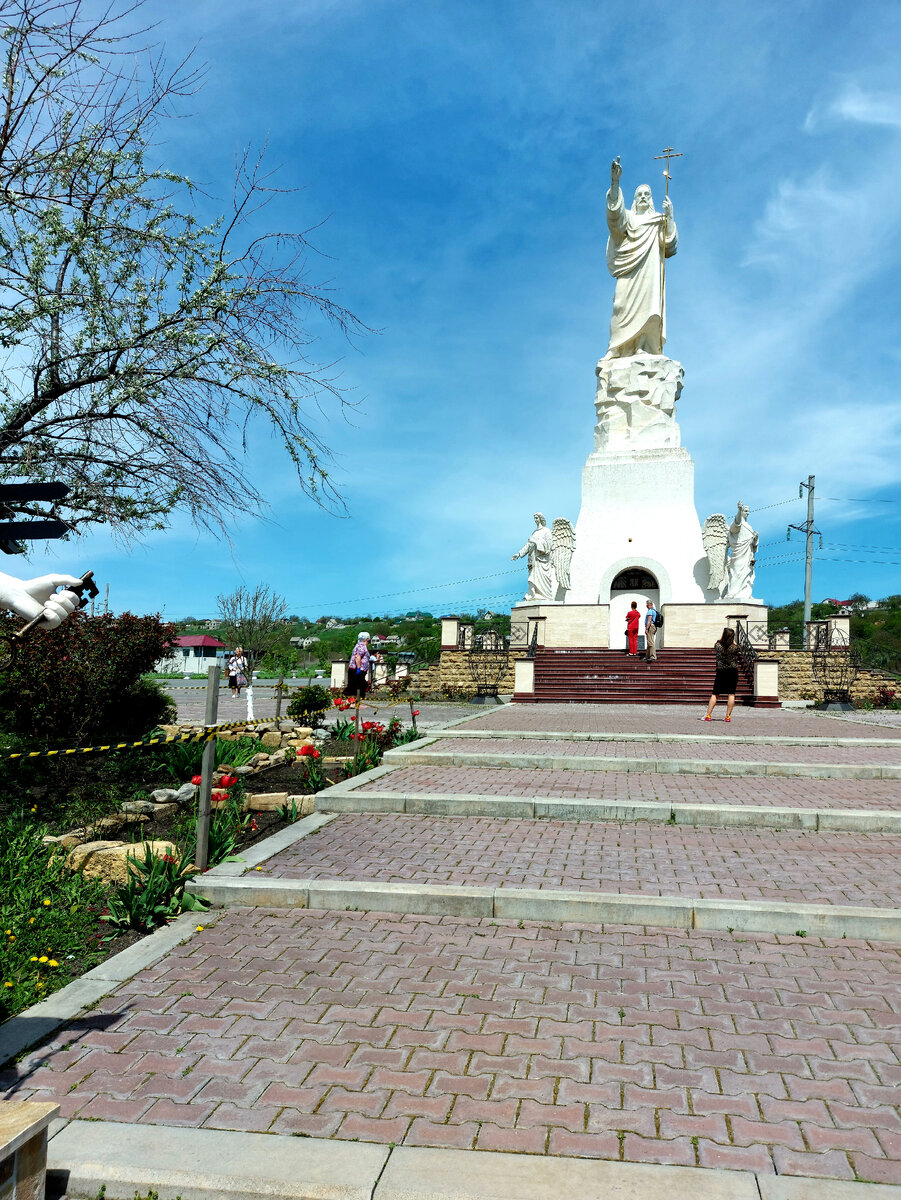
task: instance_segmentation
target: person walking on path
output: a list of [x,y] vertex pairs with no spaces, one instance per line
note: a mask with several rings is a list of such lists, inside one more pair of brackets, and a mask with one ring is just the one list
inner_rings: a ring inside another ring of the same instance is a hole
[[646,640],[646,662],[650,663],[657,660],[657,655],[655,641],[657,629],[657,611],[652,600],[648,599],[646,603],[647,610],[644,623]]
[[637,656],[637,640],[640,621],[640,614],[638,611],[637,601],[632,601],[630,610],[626,615],[627,654],[630,656]]
[[725,628],[720,638],[714,645],[716,657],[716,672],[712,692],[704,720],[711,721],[718,695],[727,694],[726,722],[731,722],[731,716],[734,706],[738,675],[739,652],[735,640],[735,632],[730,628]]
[[348,694],[357,697],[362,700],[365,696],[368,684],[368,678],[370,663],[369,645],[370,637],[369,632],[361,631],[351,654],[349,663]]
[[228,684],[232,691],[233,698],[237,698],[240,694],[241,688],[247,685],[246,673],[248,664],[242,646],[237,646],[227,662]]

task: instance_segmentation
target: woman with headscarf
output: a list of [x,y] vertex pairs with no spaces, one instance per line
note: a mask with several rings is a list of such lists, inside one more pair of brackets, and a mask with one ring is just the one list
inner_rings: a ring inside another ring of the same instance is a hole
[[361,631],[350,657],[348,677],[348,695],[364,698],[367,690],[370,661],[369,643],[370,637],[369,632]]

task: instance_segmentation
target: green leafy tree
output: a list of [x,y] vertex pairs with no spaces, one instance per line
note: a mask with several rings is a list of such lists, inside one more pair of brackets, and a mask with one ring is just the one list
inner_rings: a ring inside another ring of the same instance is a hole
[[93,6],[85,0],[6,0],[0,27],[4,72],[0,103],[0,334],[5,369],[0,378],[0,479],[62,479],[72,488],[68,498],[49,507],[24,503],[20,513],[61,515],[79,531],[96,523],[111,525],[125,536],[164,526],[173,512],[185,512],[199,525],[222,527],[236,514],[259,511],[264,500],[242,469],[239,453],[251,419],[267,421],[293,462],[301,488],[322,505],[342,506],[327,470],[328,451],[306,424],[304,406],[325,394],[345,403],[332,371],[308,357],[318,319],[349,333],[364,327],[308,274],[308,243],[301,232],[260,232],[260,210],[276,192],[259,159],[248,152],[239,161],[229,211],[204,223],[194,211],[207,203],[190,179],[162,165],[155,144],[164,121],[198,85],[199,73],[188,63],[168,72],[160,55],[144,47],[120,28],[133,22],[134,5]]

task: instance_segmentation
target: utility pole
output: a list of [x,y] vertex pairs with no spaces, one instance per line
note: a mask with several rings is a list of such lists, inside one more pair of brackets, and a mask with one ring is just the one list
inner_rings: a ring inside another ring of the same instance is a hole
[[793,529],[806,535],[804,606],[803,646],[807,649],[808,637],[808,624],[811,619],[812,595],[813,537],[818,536],[820,540],[820,549],[822,549],[822,533],[815,528],[814,517],[815,476],[811,475],[806,482],[799,483],[799,498],[803,498],[805,487],[807,491],[807,519],[802,525],[792,524],[788,526],[787,541]]

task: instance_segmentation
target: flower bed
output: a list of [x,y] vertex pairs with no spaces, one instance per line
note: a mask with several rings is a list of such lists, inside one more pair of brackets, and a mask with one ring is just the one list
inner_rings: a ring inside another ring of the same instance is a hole
[[[196,811],[194,795],[200,776],[183,772],[200,763],[198,753],[189,743],[133,752],[131,766],[118,772],[125,795],[104,792],[104,803],[91,809],[80,804],[77,811],[84,824],[75,831],[66,815],[65,797],[54,793],[53,780],[71,779],[71,771],[84,765],[68,763],[69,775],[35,775],[33,766],[21,771],[18,812],[0,818],[0,1021],[22,1011],[177,914],[182,905],[194,905],[183,884],[194,870]],[[242,746],[233,739],[219,739],[210,838],[210,866],[231,857],[297,819],[311,805],[298,802],[347,777],[379,764],[383,750],[419,735],[395,719],[387,724],[362,721],[357,739],[353,721],[341,722],[315,745],[306,734],[297,744],[256,750],[257,742]],[[118,887],[90,876],[90,869],[72,870],[73,856],[83,863],[91,862],[90,845],[117,847],[123,865]],[[254,795],[284,793],[287,801],[271,811],[254,809]],[[97,841],[123,832],[130,841]]]

